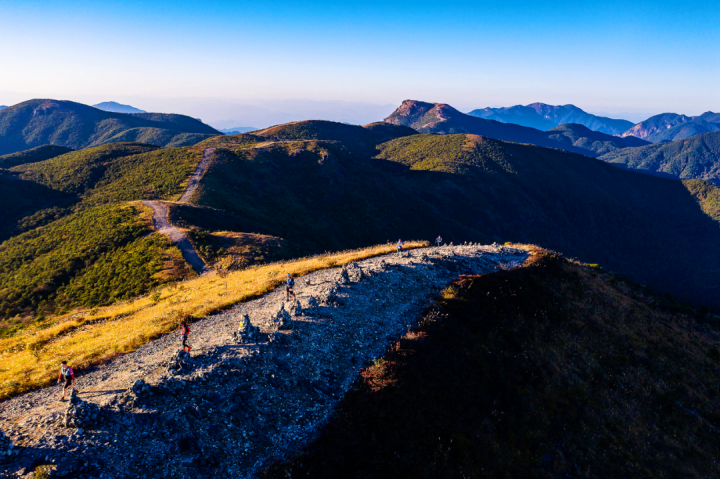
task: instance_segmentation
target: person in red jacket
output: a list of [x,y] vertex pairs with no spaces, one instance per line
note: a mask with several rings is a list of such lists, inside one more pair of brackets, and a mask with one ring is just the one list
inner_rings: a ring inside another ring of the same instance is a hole
[[189,326],[185,320],[183,320],[180,325],[179,327],[182,331],[182,335],[183,341],[182,343],[183,347],[183,351],[187,351],[189,353],[191,349],[191,347],[187,342],[188,337],[190,333],[190,329]]
[[63,401],[65,400],[66,390],[67,392],[68,387],[72,387],[72,390],[75,391],[75,381],[74,372],[72,368],[68,365],[66,361],[62,361],[60,371],[59,377],[57,382],[60,383],[63,379],[65,382],[63,389],[63,394],[60,400]]

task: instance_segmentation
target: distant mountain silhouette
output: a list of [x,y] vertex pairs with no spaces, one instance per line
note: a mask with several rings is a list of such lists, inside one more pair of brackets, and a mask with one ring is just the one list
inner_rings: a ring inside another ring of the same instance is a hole
[[557,106],[540,103],[534,103],[526,106],[518,105],[511,107],[477,109],[467,113],[472,116],[525,126],[543,130],[548,130],[560,125],[570,123],[579,124],[585,126],[591,130],[613,135],[617,135],[631,128],[635,124],[629,121],[620,119],[613,119],[590,114],[571,104]]
[[652,142],[673,141],[678,140],[699,134],[720,130],[720,113],[707,112],[701,115],[693,117],[672,113],[666,113],[654,116],[637,124],[622,134],[623,137],[634,136]]
[[0,105],[0,110],[2,110],[8,107],[5,105]]
[[257,130],[257,128],[253,127],[233,127],[235,128],[219,129],[219,131],[227,135],[233,135],[245,133]]
[[129,105],[120,104],[113,101],[104,102],[93,105],[93,107],[104,111],[120,113],[146,113],[146,111],[138,109]]
[[26,150],[41,145],[50,144],[77,149],[124,141],[135,141],[160,146],[187,146],[222,133],[199,121],[184,115],[151,113],[128,114],[108,112],[75,102],[44,99],[36,99],[17,104],[0,111],[0,155]]
[[[720,186],[720,130],[709,133],[701,134],[668,143],[653,144],[637,148],[629,148],[611,152],[598,158],[615,165],[624,167],[655,175],[680,179],[703,179]],[[681,127],[691,127],[692,123],[678,125],[670,130]]]
[[644,145],[648,143],[628,142],[624,139],[591,130],[583,125],[565,125],[561,128],[555,128],[549,131],[542,131],[534,128],[480,118],[464,114],[447,104],[436,104],[410,100],[406,100],[396,111],[385,120],[387,122],[411,127],[422,133],[436,133],[445,134],[468,133],[510,142],[531,144],[539,146],[561,149],[594,157],[619,148]]

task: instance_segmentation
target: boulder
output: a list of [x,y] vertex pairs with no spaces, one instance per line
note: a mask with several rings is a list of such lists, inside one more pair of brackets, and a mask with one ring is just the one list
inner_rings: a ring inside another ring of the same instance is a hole
[[317,300],[314,296],[310,296],[310,297],[308,300],[308,309],[315,309],[319,307],[318,301]]

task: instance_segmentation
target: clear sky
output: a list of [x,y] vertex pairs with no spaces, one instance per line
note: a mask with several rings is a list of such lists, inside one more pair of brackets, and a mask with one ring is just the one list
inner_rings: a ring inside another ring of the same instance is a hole
[[34,97],[68,99],[90,103],[111,100],[128,102],[142,109],[163,109],[206,117],[212,121],[254,118],[240,111],[248,105],[262,105],[262,100],[308,100],[331,109],[349,106],[379,113],[408,99],[448,103],[463,111],[490,106],[508,106],[539,101],[551,104],[572,103],[588,111],[642,117],[667,111],[696,115],[708,110],[720,111],[720,1],[552,1],[389,1],[199,1],[183,0],[161,1],[68,1],[0,0],[0,104],[11,104]]

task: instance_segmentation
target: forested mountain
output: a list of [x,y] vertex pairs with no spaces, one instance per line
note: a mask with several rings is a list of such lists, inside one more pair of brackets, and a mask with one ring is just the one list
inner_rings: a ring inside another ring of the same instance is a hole
[[639,146],[647,143],[641,143],[636,139],[629,141],[591,130],[581,125],[564,125],[546,132],[537,129],[466,115],[446,104],[434,104],[410,100],[406,100],[390,117],[386,118],[385,122],[412,127],[421,133],[438,133],[442,134],[465,133],[475,134],[504,141],[533,144],[534,145],[561,149],[594,157],[616,149],[631,146]]
[[712,133],[701,134],[668,143],[661,143],[609,152],[598,158],[609,163],[650,174],[681,179],[697,178],[706,180],[720,186],[720,130]]
[[[378,122],[364,127],[321,121],[308,121],[276,126],[251,134],[213,137],[192,147],[162,148],[140,144],[113,144],[82,150],[0,171],[0,181],[9,193],[1,198],[5,241],[0,247],[0,308],[6,318],[111,302],[189,273],[179,254],[161,239],[152,236],[152,245],[143,242],[151,227],[149,212],[137,200],[166,199],[171,222],[189,230],[205,254],[218,258],[232,254],[221,243],[221,238],[250,233],[281,239],[284,250],[299,255],[364,246],[401,238],[430,239],[440,234],[448,241],[504,242],[511,241],[541,244],[587,262],[598,263],[615,272],[697,304],[720,308],[715,286],[720,282],[720,250],[720,195],[716,187],[698,180],[682,182],[633,173],[588,157],[556,149],[506,142],[469,134],[419,134],[405,126]],[[175,205],[205,151],[211,151],[209,167],[187,205]],[[121,296],[112,296],[114,272],[121,271],[132,280]],[[79,287],[94,280],[98,292],[85,296]],[[107,238],[87,230],[95,223],[109,229]],[[67,238],[60,249],[55,242],[58,236]],[[215,243],[202,243],[203,238],[216,238]],[[73,247],[71,243],[83,240],[83,246]],[[105,214],[115,219],[103,224]],[[568,129],[574,135],[581,125]]]
[[45,100],[31,100],[0,110],[0,155],[26,150],[41,145],[50,144],[78,149],[109,143],[127,141],[139,141],[160,146],[188,146],[221,133],[197,120],[183,115],[142,113],[128,114],[107,112],[85,105],[67,101]]
[[542,103],[534,103],[525,106],[519,105],[509,107],[476,109],[467,114],[472,116],[530,127],[541,130],[548,130],[558,126],[570,123],[582,125],[592,130],[612,135],[617,135],[631,128],[635,124],[626,120],[606,118],[588,113],[571,104],[555,106]]

